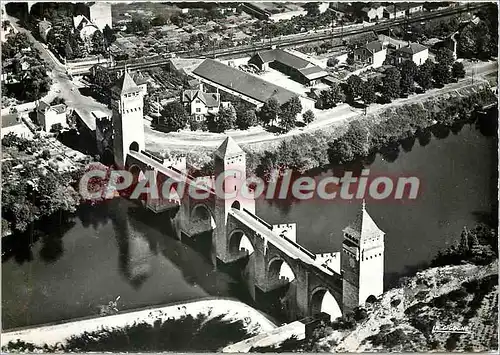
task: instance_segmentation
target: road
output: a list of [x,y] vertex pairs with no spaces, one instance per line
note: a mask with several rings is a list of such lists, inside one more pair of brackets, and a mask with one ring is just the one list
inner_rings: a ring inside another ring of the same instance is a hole
[[[342,125],[345,121],[364,114],[364,108],[357,109],[343,103],[334,109],[326,110],[315,110],[316,120],[303,128],[296,128],[285,134],[279,135],[269,132],[260,127],[253,127],[247,131],[229,130],[225,133],[193,132],[186,130],[179,132],[164,133],[152,130],[149,126],[149,122],[145,122],[146,143],[149,149],[156,151],[162,151],[167,148],[186,151],[194,151],[203,148],[208,150],[216,148],[226,135],[230,135],[239,144],[253,144],[267,142],[305,133],[310,133],[336,125]],[[464,60],[467,76],[457,83],[448,84],[443,88],[429,90],[422,94],[408,96],[410,97],[395,100],[390,104],[373,104],[368,107],[367,114],[372,114],[390,107],[417,102],[436,96],[472,86],[472,74],[474,70],[474,83],[485,81],[484,76],[498,71],[498,63],[494,61],[472,63]]]
[[[51,101],[56,97],[64,98],[66,103],[69,107],[85,111],[100,110],[108,113],[109,109],[105,105],[98,102],[92,98],[82,95],[78,89],[79,86],[77,82],[72,81],[66,73],[66,67],[48,50],[46,46],[33,37],[30,31],[20,26],[17,18],[8,15],[4,15],[18,31],[26,34],[37,50],[39,50],[41,58],[48,64],[50,71],[49,75],[53,81],[53,83],[48,94],[41,100]],[[34,101],[16,107],[20,112],[34,109],[36,105]],[[87,123],[92,126],[91,122]]]

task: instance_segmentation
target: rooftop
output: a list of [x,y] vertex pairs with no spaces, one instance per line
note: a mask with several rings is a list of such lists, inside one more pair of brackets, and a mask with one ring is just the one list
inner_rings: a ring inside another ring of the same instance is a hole
[[244,154],[244,152],[234,140],[234,139],[229,136],[228,136],[215,152],[215,155],[222,158],[231,156]]
[[423,51],[429,48],[427,48],[427,47],[418,43],[412,42],[407,46],[399,48],[398,51],[405,53],[411,54],[415,54]]
[[295,69],[302,69],[313,64],[308,61],[304,59],[294,55],[286,51],[279,49],[270,50],[260,51],[255,55],[259,56],[264,63],[270,62],[277,61]]
[[2,118],[2,128],[4,128],[11,127],[16,125],[21,124],[21,122],[18,115],[16,114],[9,114],[5,115],[2,115],[1,120]]
[[220,95],[215,93],[205,93],[199,90],[185,90],[182,95],[182,102],[191,102],[196,98],[200,99],[206,106],[211,107],[219,107],[220,101]]
[[382,50],[383,49],[383,45],[381,41],[377,40],[374,41],[370,42],[368,42],[365,46],[365,48],[372,53],[378,52]]
[[130,93],[140,91],[139,87],[137,85],[132,78],[128,72],[126,71],[124,75],[119,78],[112,87],[111,90],[117,93],[122,94]]
[[363,200],[363,204],[361,209],[358,213],[354,222],[343,230],[351,235],[355,238],[359,240],[362,238],[369,238],[375,235],[380,235],[378,234],[383,233],[375,223],[371,217],[366,210],[365,203]]
[[258,77],[228,66],[222,63],[212,59],[205,59],[193,72],[193,74],[246,96],[259,102],[264,103],[272,97],[276,98],[281,105],[297,95],[291,91],[266,81]]

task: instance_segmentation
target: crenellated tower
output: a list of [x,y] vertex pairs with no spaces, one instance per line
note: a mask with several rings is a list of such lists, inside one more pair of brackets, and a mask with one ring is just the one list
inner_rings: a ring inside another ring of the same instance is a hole
[[111,88],[111,94],[112,120],[114,136],[113,143],[113,147],[115,159],[115,163],[120,169],[125,166],[127,154],[131,150],[140,151],[145,149],[144,127],[143,120],[144,94],[143,90],[136,84],[127,71],[124,74]]
[[342,247],[341,262],[341,266],[343,278],[343,308],[344,313],[351,311],[356,307],[364,304],[370,296],[378,296],[383,293],[384,283],[384,232],[380,230],[366,210],[364,200],[361,209],[358,213],[354,222],[343,230],[344,236]]

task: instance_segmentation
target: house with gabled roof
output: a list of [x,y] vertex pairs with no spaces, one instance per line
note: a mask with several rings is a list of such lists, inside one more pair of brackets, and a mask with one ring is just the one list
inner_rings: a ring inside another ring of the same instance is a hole
[[407,46],[403,46],[396,49],[390,52],[388,56],[388,62],[391,64],[396,65],[401,63],[407,60],[412,60],[416,65],[421,65],[428,59],[429,55],[428,47],[418,43],[414,42],[410,42]]
[[386,7],[383,14],[385,18],[389,19],[393,19],[402,18],[406,16],[407,9],[406,8],[402,6],[402,4],[395,3]]
[[59,128],[67,127],[67,106],[64,104],[60,104],[51,106],[43,101],[40,101],[37,107],[37,118],[38,124],[42,127],[45,132],[49,132],[54,129]]
[[387,50],[381,41],[376,40],[374,41],[368,42],[364,45],[359,47],[354,50],[354,61],[366,63],[374,68],[382,66],[386,58]]
[[318,66],[310,62],[309,61],[282,49],[271,49],[273,50],[258,51],[248,62],[249,64],[253,64],[263,71],[272,68],[290,76],[294,80],[306,85],[314,85],[329,74]]
[[210,93],[204,92],[199,89],[194,90],[184,90],[181,95],[181,102],[186,109],[189,114],[197,121],[204,121],[207,115],[216,115],[219,111],[220,107],[226,107],[231,104],[228,102],[222,102],[219,93]]

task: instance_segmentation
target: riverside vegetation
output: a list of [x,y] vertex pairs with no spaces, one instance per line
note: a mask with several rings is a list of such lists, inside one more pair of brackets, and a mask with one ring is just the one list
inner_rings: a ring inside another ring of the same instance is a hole
[[[250,349],[254,352],[329,351],[339,352],[352,351],[445,351],[461,350],[470,351],[484,351],[497,349],[498,285],[498,244],[496,228],[481,224],[470,230],[464,229],[457,243],[436,256],[430,264],[431,268],[422,270],[411,276],[402,278],[398,287],[386,291],[382,296],[332,322],[325,322],[313,332],[311,336],[301,340],[291,337],[276,347],[261,347]],[[436,325],[447,326],[452,325],[471,330],[470,334],[445,333],[437,333],[432,330]]]
[[[323,130],[282,139],[277,145],[270,144],[263,149],[243,146],[247,154],[247,171],[265,179],[269,179],[271,171],[283,171],[290,168],[299,173],[303,173],[314,168],[349,163],[361,158],[365,162],[371,162],[377,153],[381,153],[386,160],[393,161],[397,156],[401,147],[405,149],[417,139],[421,142],[428,142],[432,136],[429,127],[436,136],[453,128],[454,124],[469,120],[473,112],[477,109],[497,101],[495,94],[486,86],[477,85],[474,92],[458,90],[458,94],[441,95],[425,101],[388,108],[382,111],[364,116],[333,128],[329,131]],[[213,174],[213,166],[208,152],[187,154],[188,164],[196,171],[192,174]]]
[[104,329],[93,332],[86,332],[81,335],[71,337],[64,346],[60,345],[39,347],[32,344],[23,342],[9,343],[1,350],[18,352],[41,350],[45,352],[68,351],[74,352],[105,351],[197,351],[216,351],[232,342],[237,342],[254,334],[249,334],[242,320],[225,320],[223,315],[210,318],[202,314],[196,316],[186,315],[178,319],[157,320],[152,324],[143,322],[120,328]]

